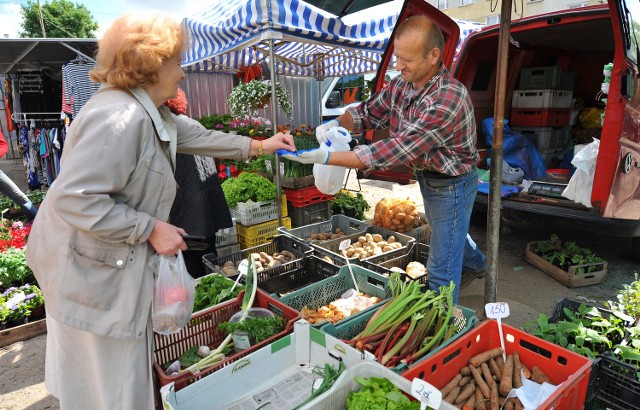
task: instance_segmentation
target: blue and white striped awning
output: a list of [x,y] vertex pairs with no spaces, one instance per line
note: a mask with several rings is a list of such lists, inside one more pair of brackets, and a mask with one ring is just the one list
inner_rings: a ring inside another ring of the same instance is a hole
[[297,76],[310,76],[320,78],[375,71],[397,19],[397,14],[349,25],[338,18],[300,0],[216,0],[214,4],[199,14],[185,19],[184,23],[189,34],[191,47],[185,54],[183,65],[190,71],[235,71],[240,67],[262,62],[268,58],[269,52],[268,40],[273,39],[277,63],[276,70],[278,74]]
[[[235,72],[241,67],[268,61],[269,51],[268,40],[273,39],[277,74],[282,75],[321,78],[371,72],[376,70],[398,17],[399,9],[390,11],[388,15],[379,19],[347,24],[335,16],[300,0],[215,0],[214,4],[196,15],[183,20],[190,38],[190,49],[185,53],[183,65],[188,72]],[[460,34],[456,54],[465,38],[471,33],[480,29],[483,25],[479,23],[455,20],[460,27]]]

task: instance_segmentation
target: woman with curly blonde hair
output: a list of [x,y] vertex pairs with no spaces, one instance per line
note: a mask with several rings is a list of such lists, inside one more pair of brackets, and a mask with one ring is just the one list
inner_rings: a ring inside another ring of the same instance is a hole
[[159,15],[141,17],[128,15],[118,18],[100,40],[96,67],[90,77],[103,84],[83,107],[70,127],[61,160],[61,172],[51,187],[36,216],[27,247],[27,259],[44,294],[47,313],[47,344],[45,368],[45,384],[50,393],[59,399],[61,409],[154,409],[154,393],[152,371],[153,336],[151,324],[151,311],[154,277],[148,263],[154,254],[173,255],[188,248],[183,240],[184,228],[172,225],[168,220],[176,189],[174,174],[177,153],[244,159],[278,149],[294,150],[292,137],[280,133],[262,142],[204,129],[171,114],[164,102],[176,96],[179,82],[186,77],[180,65],[186,36],[180,23]]

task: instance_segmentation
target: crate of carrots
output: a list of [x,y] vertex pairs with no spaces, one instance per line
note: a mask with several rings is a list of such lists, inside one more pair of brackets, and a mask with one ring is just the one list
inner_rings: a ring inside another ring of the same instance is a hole
[[523,405],[518,398],[505,399],[512,389],[517,389],[530,382],[540,384],[545,382],[558,387],[537,407],[541,409],[580,409],[584,407],[591,367],[590,359],[507,325],[503,323],[504,350],[502,350],[497,322],[489,319],[420,364],[403,373],[404,377],[410,380],[420,378],[440,389],[444,401],[464,409],[524,409]]

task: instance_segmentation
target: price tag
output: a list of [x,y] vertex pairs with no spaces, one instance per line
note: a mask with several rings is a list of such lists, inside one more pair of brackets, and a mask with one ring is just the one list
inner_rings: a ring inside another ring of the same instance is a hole
[[273,168],[272,164],[270,160],[265,160],[264,162],[265,166],[265,170],[266,169],[268,173],[273,173]]
[[505,302],[497,302],[495,303],[487,303],[485,306],[485,312],[487,317],[493,319],[499,319],[508,317],[510,314],[509,305]]
[[412,382],[411,391],[412,396],[421,402],[421,409],[426,408],[426,406],[436,409],[439,409],[442,399],[442,395],[439,389],[436,388],[430,384],[418,378],[414,378]]
[[341,241],[339,245],[339,250],[343,251],[349,249],[347,248],[351,245],[351,241],[350,239],[346,239],[342,241]]

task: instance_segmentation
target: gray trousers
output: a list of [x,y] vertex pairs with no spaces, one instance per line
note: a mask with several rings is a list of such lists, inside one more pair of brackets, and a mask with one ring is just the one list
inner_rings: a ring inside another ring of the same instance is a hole
[[37,212],[37,209],[24,193],[20,189],[1,169],[0,172],[0,191],[16,203],[30,220],[34,219]]

